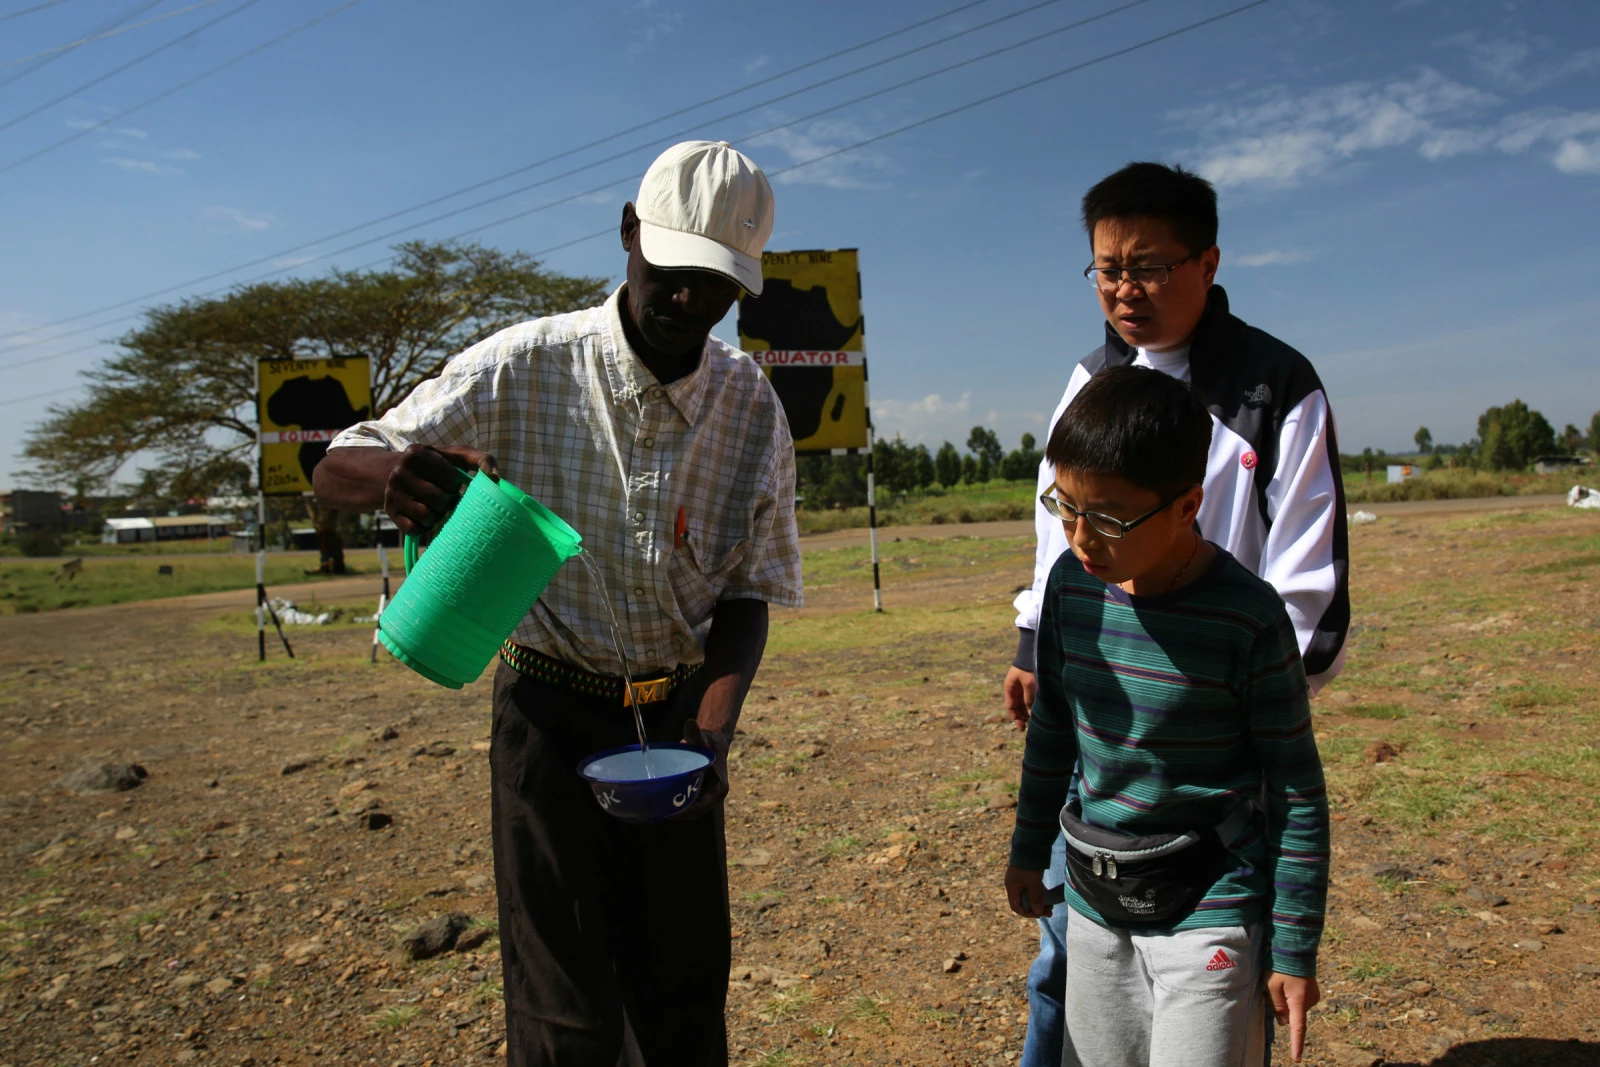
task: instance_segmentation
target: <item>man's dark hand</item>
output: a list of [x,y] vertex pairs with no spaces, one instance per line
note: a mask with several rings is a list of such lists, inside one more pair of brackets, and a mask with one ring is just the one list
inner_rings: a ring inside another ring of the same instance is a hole
[[491,477],[499,477],[495,457],[489,453],[463,446],[439,447],[413,444],[402,453],[400,461],[393,467],[385,484],[384,509],[403,535],[413,535],[431,531],[446,517],[464,490],[464,482],[460,472],[482,471]]
[[684,723],[683,740],[688,743],[708,748],[716,754],[714,762],[707,768],[699,797],[674,818],[689,819],[702,817],[716,808],[729,791],[727,761],[731,738],[718,731],[702,731],[697,722],[691,718]]

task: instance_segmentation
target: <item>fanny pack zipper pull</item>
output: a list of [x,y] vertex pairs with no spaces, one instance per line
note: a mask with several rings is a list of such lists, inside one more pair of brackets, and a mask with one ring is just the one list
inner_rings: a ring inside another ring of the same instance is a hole
[[1114,881],[1118,880],[1118,872],[1116,862],[1113,857],[1107,856],[1106,861],[1106,865],[1107,875],[1110,880]]

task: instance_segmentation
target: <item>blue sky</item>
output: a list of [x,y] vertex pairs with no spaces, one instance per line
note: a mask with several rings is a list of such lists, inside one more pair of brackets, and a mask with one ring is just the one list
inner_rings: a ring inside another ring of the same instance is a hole
[[[1222,195],[1221,271],[1237,312],[1310,355],[1332,395],[1344,451],[1405,448],[1423,423],[1438,442],[1468,439],[1483,408],[1520,396],[1560,426],[1585,425],[1600,403],[1600,300],[1594,299],[1600,233],[1600,11],[1591,0],[1522,3],[1473,0],[1276,1],[956,115],[778,175],[775,248],[860,247],[875,423],[881,432],[936,446],[983,422],[1010,448],[1024,430],[1040,434],[1073,365],[1101,336],[1076,212],[1084,189],[1129,159],[1180,161],[1211,177]],[[340,6],[340,0],[69,0],[8,19],[42,0],[0,0],[0,131],[0,335],[0,430],[0,487],[14,482],[23,433],[49,403],[71,402],[78,373],[109,353],[139,305],[50,330],[46,323],[268,256],[269,263],[160,298],[167,301],[281,268],[304,274],[374,264],[397,237],[327,257],[348,245],[470,203],[467,196],[331,242],[326,236],[727,92],[728,99],[478,191],[487,198],[623,151],[620,158],[402,234],[440,239],[579,193],[576,199],[479,230],[474,240],[535,253],[614,225],[648,160],[679,133],[732,140],[772,173],[1228,10],[1244,0],[990,0],[822,65],[739,92],[746,85],[959,6],[959,2],[752,4],[666,0],[591,0],[581,4],[364,0],[130,115],[122,112]],[[551,269],[617,278],[623,257],[611,236],[549,252]],[[125,31],[59,54],[43,68],[26,58],[117,27]],[[896,83],[1020,42],[1004,54],[899,88]],[[158,56],[84,89],[85,83],[198,28]],[[771,98],[871,63],[874,68],[780,101]],[[1073,31],[1050,31],[1120,6],[1117,12]],[[1016,16],[942,44],[936,40],[1010,14]],[[871,92],[872,99],[805,117]]]

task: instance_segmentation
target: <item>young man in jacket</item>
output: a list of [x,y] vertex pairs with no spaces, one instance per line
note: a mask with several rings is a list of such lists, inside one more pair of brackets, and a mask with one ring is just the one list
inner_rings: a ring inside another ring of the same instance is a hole
[[[1214,426],[1198,523],[1201,533],[1273,586],[1283,598],[1297,637],[1312,693],[1336,676],[1343,663],[1349,616],[1346,517],[1332,414],[1324,389],[1311,363],[1296,350],[1231,314],[1226,293],[1214,282],[1220,260],[1215,190],[1203,179],[1178,167],[1136,161],[1097,183],[1083,198],[1082,213],[1094,261],[1084,270],[1107,322],[1104,342],[1077,365],[1050,422],[1049,434],[1086,381],[1109,366],[1143,365],[1191,382],[1207,403]],[[1021,1067],[1053,1067],[1061,1061],[1066,908],[1059,906],[1041,921],[1041,950],[1029,973],[1030,1022]],[[1035,692],[1035,638],[1046,577],[1067,545],[1061,523],[1037,505],[1035,581],[1015,599],[1020,643],[1004,684],[1006,708],[1020,729],[1025,729]],[[1058,885],[1065,879],[1063,841],[1059,836],[1046,884]],[[1049,465],[1041,462],[1038,491],[1047,492],[1055,480]],[[1274,1005],[1279,1019],[1287,1021],[1287,1005]]]

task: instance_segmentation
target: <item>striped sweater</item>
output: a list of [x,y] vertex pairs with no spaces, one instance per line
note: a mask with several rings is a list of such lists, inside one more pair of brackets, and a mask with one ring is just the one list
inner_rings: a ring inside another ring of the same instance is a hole
[[[1046,869],[1073,768],[1080,760],[1083,818],[1096,826],[1139,835],[1219,825],[1243,798],[1258,798],[1266,785],[1267,816],[1231,846],[1234,863],[1176,929],[1232,926],[1270,919],[1271,967],[1284,975],[1313,976],[1325,909],[1329,858],[1328,813],[1322,768],[1311,728],[1306,682],[1293,627],[1275,590],[1221,549],[1211,566],[1188,586],[1162,597],[1133,596],[1086,573],[1071,552],[1063,553],[1051,572],[1042,609],[1037,648],[1038,691],[1027,733],[1010,864],[1025,870]],[[1068,884],[1068,902],[1082,914],[1100,917]]]

